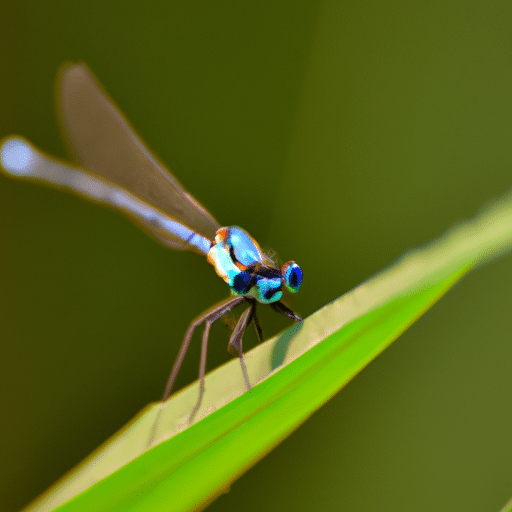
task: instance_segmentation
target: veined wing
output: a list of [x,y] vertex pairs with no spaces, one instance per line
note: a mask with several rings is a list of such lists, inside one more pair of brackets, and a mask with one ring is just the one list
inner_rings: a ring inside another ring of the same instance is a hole
[[[84,63],[68,65],[62,70],[57,82],[57,98],[60,120],[70,148],[80,163],[94,175],[118,186],[148,205],[157,209],[204,237],[213,240],[216,231],[220,226],[214,218],[193,198],[185,191],[174,177],[159,163],[142,142],[121,112]],[[145,223],[139,219],[140,225],[165,245],[178,249],[191,249],[190,244],[172,233],[158,229],[151,223]]]
[[87,170],[70,166],[44,154],[23,138],[15,137],[9,137],[0,142],[0,168],[6,171],[11,176],[38,180],[73,191],[89,199],[112,206],[122,212],[138,224],[145,228],[160,239],[170,241],[181,249],[186,249],[206,255],[211,247],[211,240],[199,234],[158,209],[139,199],[117,185],[99,177]]

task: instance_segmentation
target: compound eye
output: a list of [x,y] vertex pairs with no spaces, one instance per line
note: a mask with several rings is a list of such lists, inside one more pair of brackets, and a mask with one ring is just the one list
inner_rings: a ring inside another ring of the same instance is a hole
[[288,288],[290,292],[294,293],[298,292],[300,288],[302,283],[303,275],[301,268],[293,261],[291,261],[282,266],[282,273],[286,287]]
[[243,271],[238,274],[234,277],[232,288],[235,292],[239,294],[243,294],[247,293],[254,283],[253,275],[248,272]]

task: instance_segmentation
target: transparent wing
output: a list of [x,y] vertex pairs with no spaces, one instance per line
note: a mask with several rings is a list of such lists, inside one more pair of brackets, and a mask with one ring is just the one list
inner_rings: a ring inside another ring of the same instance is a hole
[[0,168],[6,171],[11,176],[41,181],[73,191],[89,199],[112,206],[122,212],[138,224],[144,227],[159,239],[169,240],[180,249],[186,249],[206,255],[211,247],[211,240],[197,233],[155,207],[149,205],[118,186],[83,169],[70,166],[44,154],[23,138],[15,137],[9,137],[0,142]]
[[[154,207],[193,231],[212,241],[220,224],[195,200],[185,191],[174,177],[156,159],[144,145],[124,116],[84,63],[67,65],[61,72],[57,81],[57,105],[64,134],[71,150],[79,162],[94,175],[120,187],[149,206]],[[139,219],[140,225],[164,244],[177,249],[191,249],[190,244],[171,232],[163,232],[151,223]]]

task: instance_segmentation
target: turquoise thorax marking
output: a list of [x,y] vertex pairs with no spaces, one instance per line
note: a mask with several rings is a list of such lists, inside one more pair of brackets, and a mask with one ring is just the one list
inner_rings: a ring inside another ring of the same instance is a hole
[[251,296],[261,303],[270,303],[280,300],[282,296],[282,276],[280,270],[265,265],[265,259],[256,241],[244,230],[238,227],[222,227],[216,233],[215,239],[207,255],[208,261],[214,266],[217,273],[230,287],[233,295]]

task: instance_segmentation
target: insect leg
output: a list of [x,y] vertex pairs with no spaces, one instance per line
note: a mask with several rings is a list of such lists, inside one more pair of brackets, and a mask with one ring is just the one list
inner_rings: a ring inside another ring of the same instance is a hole
[[194,330],[200,325],[210,319],[212,319],[212,322],[219,318],[241,303],[245,300],[243,297],[232,297],[215,306],[211,309],[207,311],[193,321],[188,328],[185,335],[177,357],[173,367],[163,395],[162,402],[166,401],[170,395],[176,378],[190,343]]
[[289,309],[289,308],[279,301],[277,301],[270,304],[271,308],[278,313],[285,315],[298,322],[302,321],[302,319],[293,313],[293,311]]
[[263,340],[263,333],[260,321],[259,320],[256,313],[256,303],[254,303],[253,313],[252,315],[253,323],[258,340],[261,343]]
[[[171,394],[173,386],[189,345],[194,331],[201,323],[205,322],[205,330],[203,337],[200,370],[200,393],[198,401],[189,418],[189,422],[191,422],[200,405],[204,388],[204,370],[206,362],[206,346],[210,327],[213,322],[221,317],[246,300],[242,297],[232,297],[214,306],[198,317],[191,323],[187,330],[172,370],[162,398],[161,405],[165,402]],[[155,439],[156,434],[162,409],[159,408],[148,442],[148,447],[152,446]]]
[[224,303],[221,304],[221,307],[217,308],[210,312],[206,319],[203,318],[205,325],[202,337],[200,365],[199,370],[199,378],[200,382],[199,395],[198,399],[189,417],[189,422],[191,423],[201,404],[205,389],[204,380],[206,368],[207,344],[208,346],[209,332],[212,324],[230,311],[235,307],[245,301],[244,296],[230,299]]
[[247,371],[243,357],[242,341],[247,325],[251,322],[254,317],[255,309],[255,303],[252,303],[242,314],[230,338],[227,351],[233,356],[239,356],[242,371],[247,388],[250,389],[250,383]]

